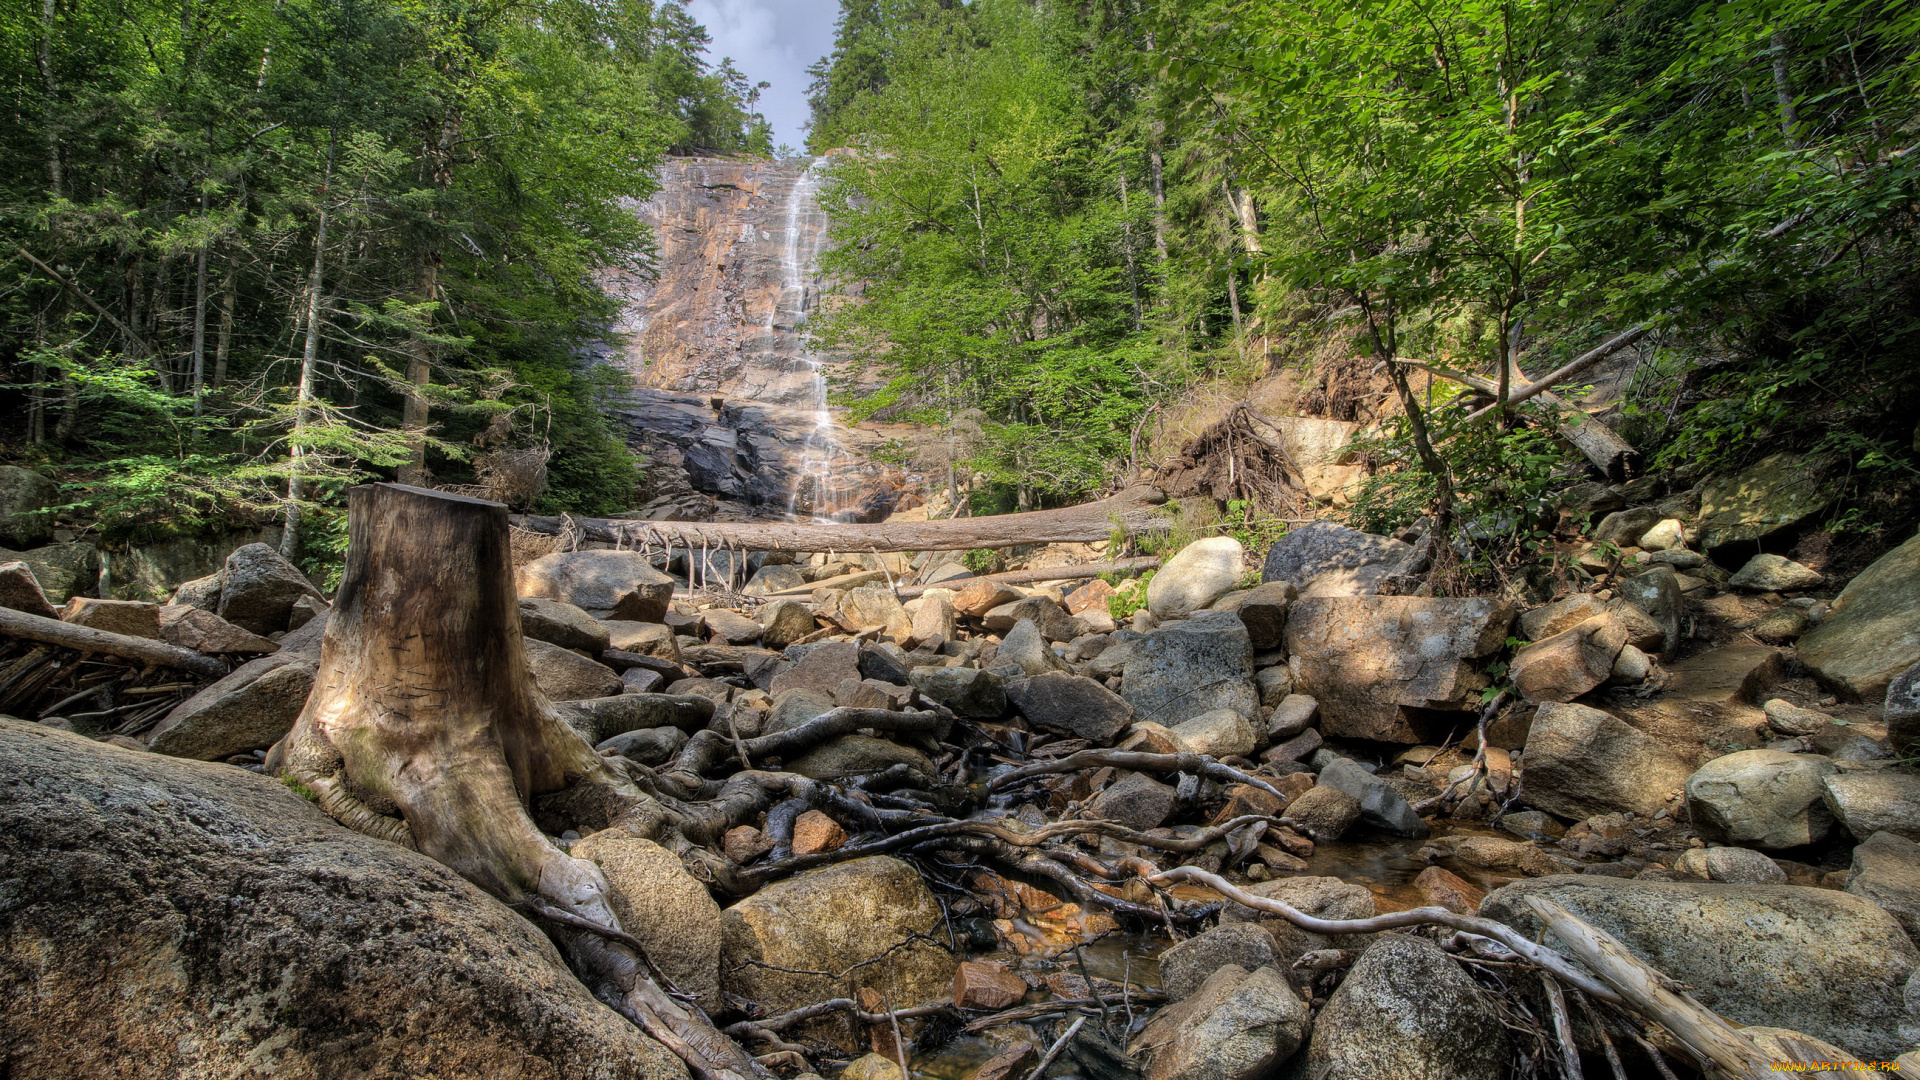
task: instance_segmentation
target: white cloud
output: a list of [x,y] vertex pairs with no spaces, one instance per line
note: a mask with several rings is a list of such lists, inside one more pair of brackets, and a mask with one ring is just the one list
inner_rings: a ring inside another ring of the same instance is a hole
[[775,142],[800,147],[809,115],[805,92],[810,79],[805,69],[832,49],[833,25],[838,15],[838,0],[688,0],[687,11],[706,27],[712,40],[710,57],[714,63],[729,55],[752,82],[767,81],[772,84],[763,94],[759,107],[773,125]]

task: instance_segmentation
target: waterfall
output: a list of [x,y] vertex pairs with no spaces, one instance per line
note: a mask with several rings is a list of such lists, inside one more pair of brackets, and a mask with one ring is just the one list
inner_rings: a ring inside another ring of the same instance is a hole
[[827,386],[823,363],[806,347],[805,328],[808,314],[818,297],[816,261],[826,232],[825,216],[818,203],[820,158],[814,158],[792,184],[786,200],[782,260],[782,288],[768,315],[768,329],[777,333],[783,317],[793,340],[791,354],[806,365],[811,376],[813,427],[807,438],[788,502],[788,514],[798,516],[804,503],[810,517],[817,521],[833,520],[844,510],[836,474],[847,454],[834,438],[834,422],[827,400]]

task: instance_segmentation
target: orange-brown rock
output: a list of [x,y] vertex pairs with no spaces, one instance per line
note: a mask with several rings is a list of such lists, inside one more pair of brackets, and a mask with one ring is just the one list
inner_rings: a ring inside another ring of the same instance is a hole
[[1021,1041],[1013,1044],[993,1056],[973,1074],[970,1080],[1013,1080],[1025,1074],[1029,1066],[1037,1058],[1037,1050],[1032,1042]]
[[831,817],[817,810],[810,810],[803,813],[795,820],[792,847],[796,855],[809,855],[833,851],[844,845],[847,835],[843,827]]
[[1471,915],[1477,913],[1480,902],[1486,895],[1485,891],[1439,866],[1431,866],[1421,872],[1412,883],[1427,904],[1443,907],[1460,914]]
[[1008,1008],[1020,1001],[1028,989],[1025,983],[1003,965],[992,961],[967,961],[959,965],[954,977],[952,991],[952,1001],[958,1008],[990,1011]]

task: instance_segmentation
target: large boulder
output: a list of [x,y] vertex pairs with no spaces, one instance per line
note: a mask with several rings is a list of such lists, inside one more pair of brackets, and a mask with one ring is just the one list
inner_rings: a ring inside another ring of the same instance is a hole
[[[838,997],[856,997],[860,988],[872,988],[898,1008],[948,999],[957,965],[954,957],[934,942],[947,940],[941,906],[912,865],[886,856],[874,856],[810,871],[768,885],[722,912],[722,987],[772,1014]],[[864,1043],[864,1035],[841,1014],[799,1030],[850,1047]]]
[[1823,682],[1850,699],[1871,701],[1884,695],[1893,679],[1920,661],[1920,536],[1915,536],[1877,560],[1849,582],[1832,604],[1831,614],[1797,641],[1797,658]]
[[1039,624],[1029,618],[1020,618],[1007,632],[994,655],[994,666],[1016,666],[1028,676],[1064,669],[1068,666],[1053,650]]
[[1283,581],[1262,583],[1246,593],[1235,609],[1247,628],[1252,646],[1256,653],[1268,652],[1280,648],[1284,643],[1284,630],[1289,606],[1297,597],[1296,591],[1290,583]]
[[1734,588],[1757,592],[1782,592],[1815,588],[1825,582],[1823,575],[1801,564],[1775,554],[1763,553],[1754,556],[1738,571],[1729,578],[1728,585]]
[[60,616],[63,621],[109,633],[157,640],[161,639],[159,605],[142,601],[125,601],[76,597],[69,601]]
[[212,613],[195,607],[169,604],[158,608],[157,613],[161,638],[171,644],[209,654],[271,654],[281,647],[273,641],[240,628]]
[[817,630],[812,608],[802,601],[790,599],[778,599],[766,605],[760,612],[762,629],[761,643],[770,649],[784,649]]
[[1838,770],[1831,760],[1820,756],[1759,749],[1733,753],[1710,761],[1694,773],[1686,783],[1687,802],[1696,823],[1727,843],[1766,849],[1802,846],[1825,837],[1833,818],[1822,803],[1823,779]]
[[609,633],[605,625],[577,606],[561,601],[538,597],[519,597],[518,604],[523,636],[573,650],[580,650],[599,655],[610,647]]
[[1846,891],[1867,898],[1884,908],[1898,920],[1911,940],[1920,943],[1920,846],[1911,839],[1880,831],[1871,835],[1854,849]]
[[860,652],[858,645],[851,642],[817,642],[790,651],[798,654],[791,666],[774,676],[767,691],[777,697],[790,689],[805,688],[831,693],[842,683],[851,680],[857,682],[862,678],[859,668]]
[[1532,642],[1542,641],[1606,612],[1607,604],[1588,593],[1577,593],[1564,599],[1528,610],[1518,617],[1519,635]]
[[949,708],[959,716],[988,719],[998,718],[1007,711],[1008,697],[1005,682],[996,673],[970,668],[915,668],[909,676],[912,686],[930,699]]
[[0,606],[47,618],[59,618],[59,613],[47,596],[30,567],[23,560],[0,561]]
[[1293,603],[1284,634],[1297,689],[1319,700],[1324,735],[1409,743],[1430,741],[1422,711],[1463,709],[1486,683],[1473,662],[1502,648],[1515,612],[1511,603],[1489,598],[1446,599],[1397,596],[1307,596]]
[[1461,964],[1425,938],[1390,933],[1369,945],[1315,1019],[1313,1033],[1298,1065],[1301,1074],[1323,1080],[1494,1080],[1509,1075],[1510,1041],[1500,1015],[1483,989],[1462,969]]
[[[1307,915],[1328,920],[1352,920],[1372,918],[1378,913],[1374,894],[1363,886],[1324,876],[1298,876],[1262,882],[1249,886],[1246,891],[1263,898],[1282,902]],[[1220,924],[1254,923],[1273,937],[1278,956],[1288,965],[1306,953],[1330,947],[1350,947],[1353,940],[1349,935],[1337,939],[1303,930],[1279,915],[1251,908],[1229,901],[1221,909]]]
[[[1660,629],[1661,641],[1658,650],[1663,659],[1671,659],[1679,648],[1681,624],[1685,606],[1677,575],[1670,566],[1659,565],[1637,575],[1620,581],[1618,587],[1621,598],[1646,616]],[[1635,637],[1632,642],[1638,647],[1652,651],[1651,642]]]
[[551,700],[577,700],[621,694],[623,686],[620,676],[610,668],[557,645],[527,637],[523,642],[528,669],[539,689]]
[[1252,650],[1246,626],[1234,612],[1204,613],[1160,628],[1130,642],[1120,693],[1134,707],[1135,719],[1172,726],[1216,709],[1229,708],[1247,716],[1257,713],[1258,695],[1253,680]]
[[1288,533],[1272,546],[1262,567],[1263,582],[1284,581],[1291,583],[1302,596],[1336,596],[1369,595],[1413,552],[1412,546],[1389,538],[1370,534],[1325,521],[1316,521]]
[[281,783],[226,766],[125,750],[36,725],[0,720],[0,863],[11,881],[33,883],[4,893],[6,934],[0,937],[0,1037],[12,1075],[43,1080],[84,1080],[112,1076],[283,1076],[593,1077],[597,1080],[667,1080],[687,1075],[680,1061],[601,1003],[573,977],[541,930],[451,871],[416,852],[346,830]]
[[51,603],[56,606],[95,588],[101,577],[101,556],[98,547],[87,542],[53,544],[22,551],[10,551],[0,547],[0,559],[20,561],[28,567]]
[[1284,961],[1277,952],[1274,938],[1256,923],[1244,922],[1219,925],[1169,947],[1158,958],[1161,987],[1173,1001],[1179,1001],[1191,996],[1221,967],[1231,964],[1248,971]]
[[[1069,733],[1100,746],[1109,746],[1132,719],[1134,708],[1095,679],[1052,671],[1017,680],[1007,686],[1007,697],[1030,724]],[[935,669],[929,675],[931,681],[946,672],[958,672],[966,669]],[[992,678],[988,672],[977,675]]]
[[1167,1010],[1169,1015],[1155,1017],[1154,1033],[1166,1039],[1154,1048],[1149,1080],[1258,1080],[1295,1052],[1305,1038],[1310,1022],[1308,1008],[1279,969],[1265,965],[1250,972],[1232,963],[1219,967],[1192,996]]
[[1366,771],[1355,761],[1342,758],[1329,763],[1319,774],[1318,785],[1340,790],[1359,802],[1361,822],[1374,828],[1410,838],[1423,838],[1429,834],[1428,827],[1397,789],[1385,779]]
[[1823,509],[1833,499],[1833,486],[1822,482],[1824,461],[1783,453],[1772,455],[1736,475],[1711,479],[1700,487],[1700,509],[1694,520],[1694,539],[1704,552],[1731,544],[1751,544],[1795,526]]
[[912,639],[912,621],[893,589],[882,586],[861,586],[849,590],[840,600],[841,621],[857,630],[879,626],[883,633],[896,641],[906,642]]
[[705,887],[686,870],[677,856],[654,842],[609,829],[573,843],[568,854],[598,864],[610,887],[609,903],[624,929],[642,941],[648,957],[681,991],[694,995],[708,1013],[720,1012],[724,1005],[720,991],[721,911]]
[[1670,798],[1684,789],[1690,773],[1687,765],[1648,736],[1607,713],[1577,704],[1550,703],[1539,706],[1526,741],[1523,797],[1534,806],[1573,820],[1628,810],[1647,818],[1667,806]]
[[58,504],[59,485],[52,479],[30,470],[14,466],[0,466],[0,543],[17,547],[34,547],[52,538],[54,521],[47,509]]
[[1889,770],[1837,772],[1823,778],[1823,803],[1856,839],[1864,839],[1877,832],[1888,832],[1920,842],[1920,778],[1909,773]]
[[637,551],[587,550],[546,554],[518,568],[516,572],[516,591],[521,595],[564,601],[602,618],[657,623],[664,620],[674,589],[674,579],[654,567],[649,556]]
[[1517,652],[1510,663],[1509,676],[1514,686],[1526,701],[1568,702],[1598,687],[1612,675],[1616,660],[1627,643],[1628,630],[1609,615],[1601,614],[1542,640],[1536,641]]
[[176,706],[147,735],[148,746],[155,753],[211,761],[270,747],[286,735],[304,707],[316,675],[317,663],[272,655],[251,661]]
[[1241,575],[1245,551],[1239,541],[1231,537],[1217,536],[1193,541],[1164,563],[1156,572],[1147,589],[1148,609],[1155,618],[1165,621],[1186,618],[1194,612],[1206,608],[1235,587]]
[[222,571],[222,588],[216,614],[231,623],[255,634],[265,635],[287,629],[295,602],[302,597],[324,598],[300,570],[264,542],[241,546],[229,555]]
[[1893,917],[1871,901],[1834,890],[1792,886],[1643,881],[1591,875],[1561,875],[1519,881],[1490,894],[1479,912],[1533,936],[1539,932],[1539,921],[1524,901],[1527,896],[1546,899],[1621,940],[1639,958],[1687,987],[1694,998],[1731,1022],[1796,1030],[1838,1045],[1860,1057],[1891,1059],[1920,1040],[1920,1026],[1904,1001],[1907,982],[1920,967],[1920,955]]

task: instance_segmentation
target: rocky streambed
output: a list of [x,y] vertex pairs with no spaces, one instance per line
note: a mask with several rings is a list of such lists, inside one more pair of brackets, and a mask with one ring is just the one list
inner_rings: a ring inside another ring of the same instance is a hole
[[[1919,540],[1891,552],[1844,588],[1776,555],[1720,570],[1666,522],[1626,506],[1569,547],[1574,586],[1542,603],[1379,595],[1413,549],[1402,540],[1314,524],[1276,544],[1250,588],[1245,553],[1230,539],[1194,543],[1141,588],[1098,580],[1025,588],[975,578],[942,556],[749,556],[746,594],[695,594],[644,553],[586,549],[528,558],[519,569],[520,617],[532,676],[604,755],[665,808],[653,825],[603,821],[555,796],[534,800],[533,818],[609,878],[618,914],[671,983],[780,1074],[974,1076],[1312,1077],[1569,1075],[1569,1042],[1589,1075],[1689,1074],[1660,1029],[1601,1000],[1560,989],[1486,937],[1426,925],[1360,934],[1310,933],[1272,908],[1350,921],[1429,905],[1539,934],[1533,899],[1547,899],[1616,938],[1727,1021],[1812,1036],[1853,1059],[1891,1061],[1920,1044],[1920,781],[1896,752],[1920,719],[1915,656],[1897,655],[1920,607],[1887,602],[1920,587]],[[278,1075],[676,1075],[679,1063],[594,1004],[531,925],[424,858],[341,829],[257,764],[305,702],[327,621],[324,601],[291,568],[244,548],[219,575],[183,586],[170,606],[76,602],[67,620],[178,638],[190,622],[208,654],[251,660],[157,716],[115,710],[154,676],[125,673],[82,709],[57,679],[8,698],[0,735],[7,1009],[0,1054],[25,1076],[239,1074],[261,1062]],[[30,596],[30,568],[0,568],[14,596]],[[1091,551],[1024,552],[1062,563]],[[907,582],[937,585],[903,604]]]

